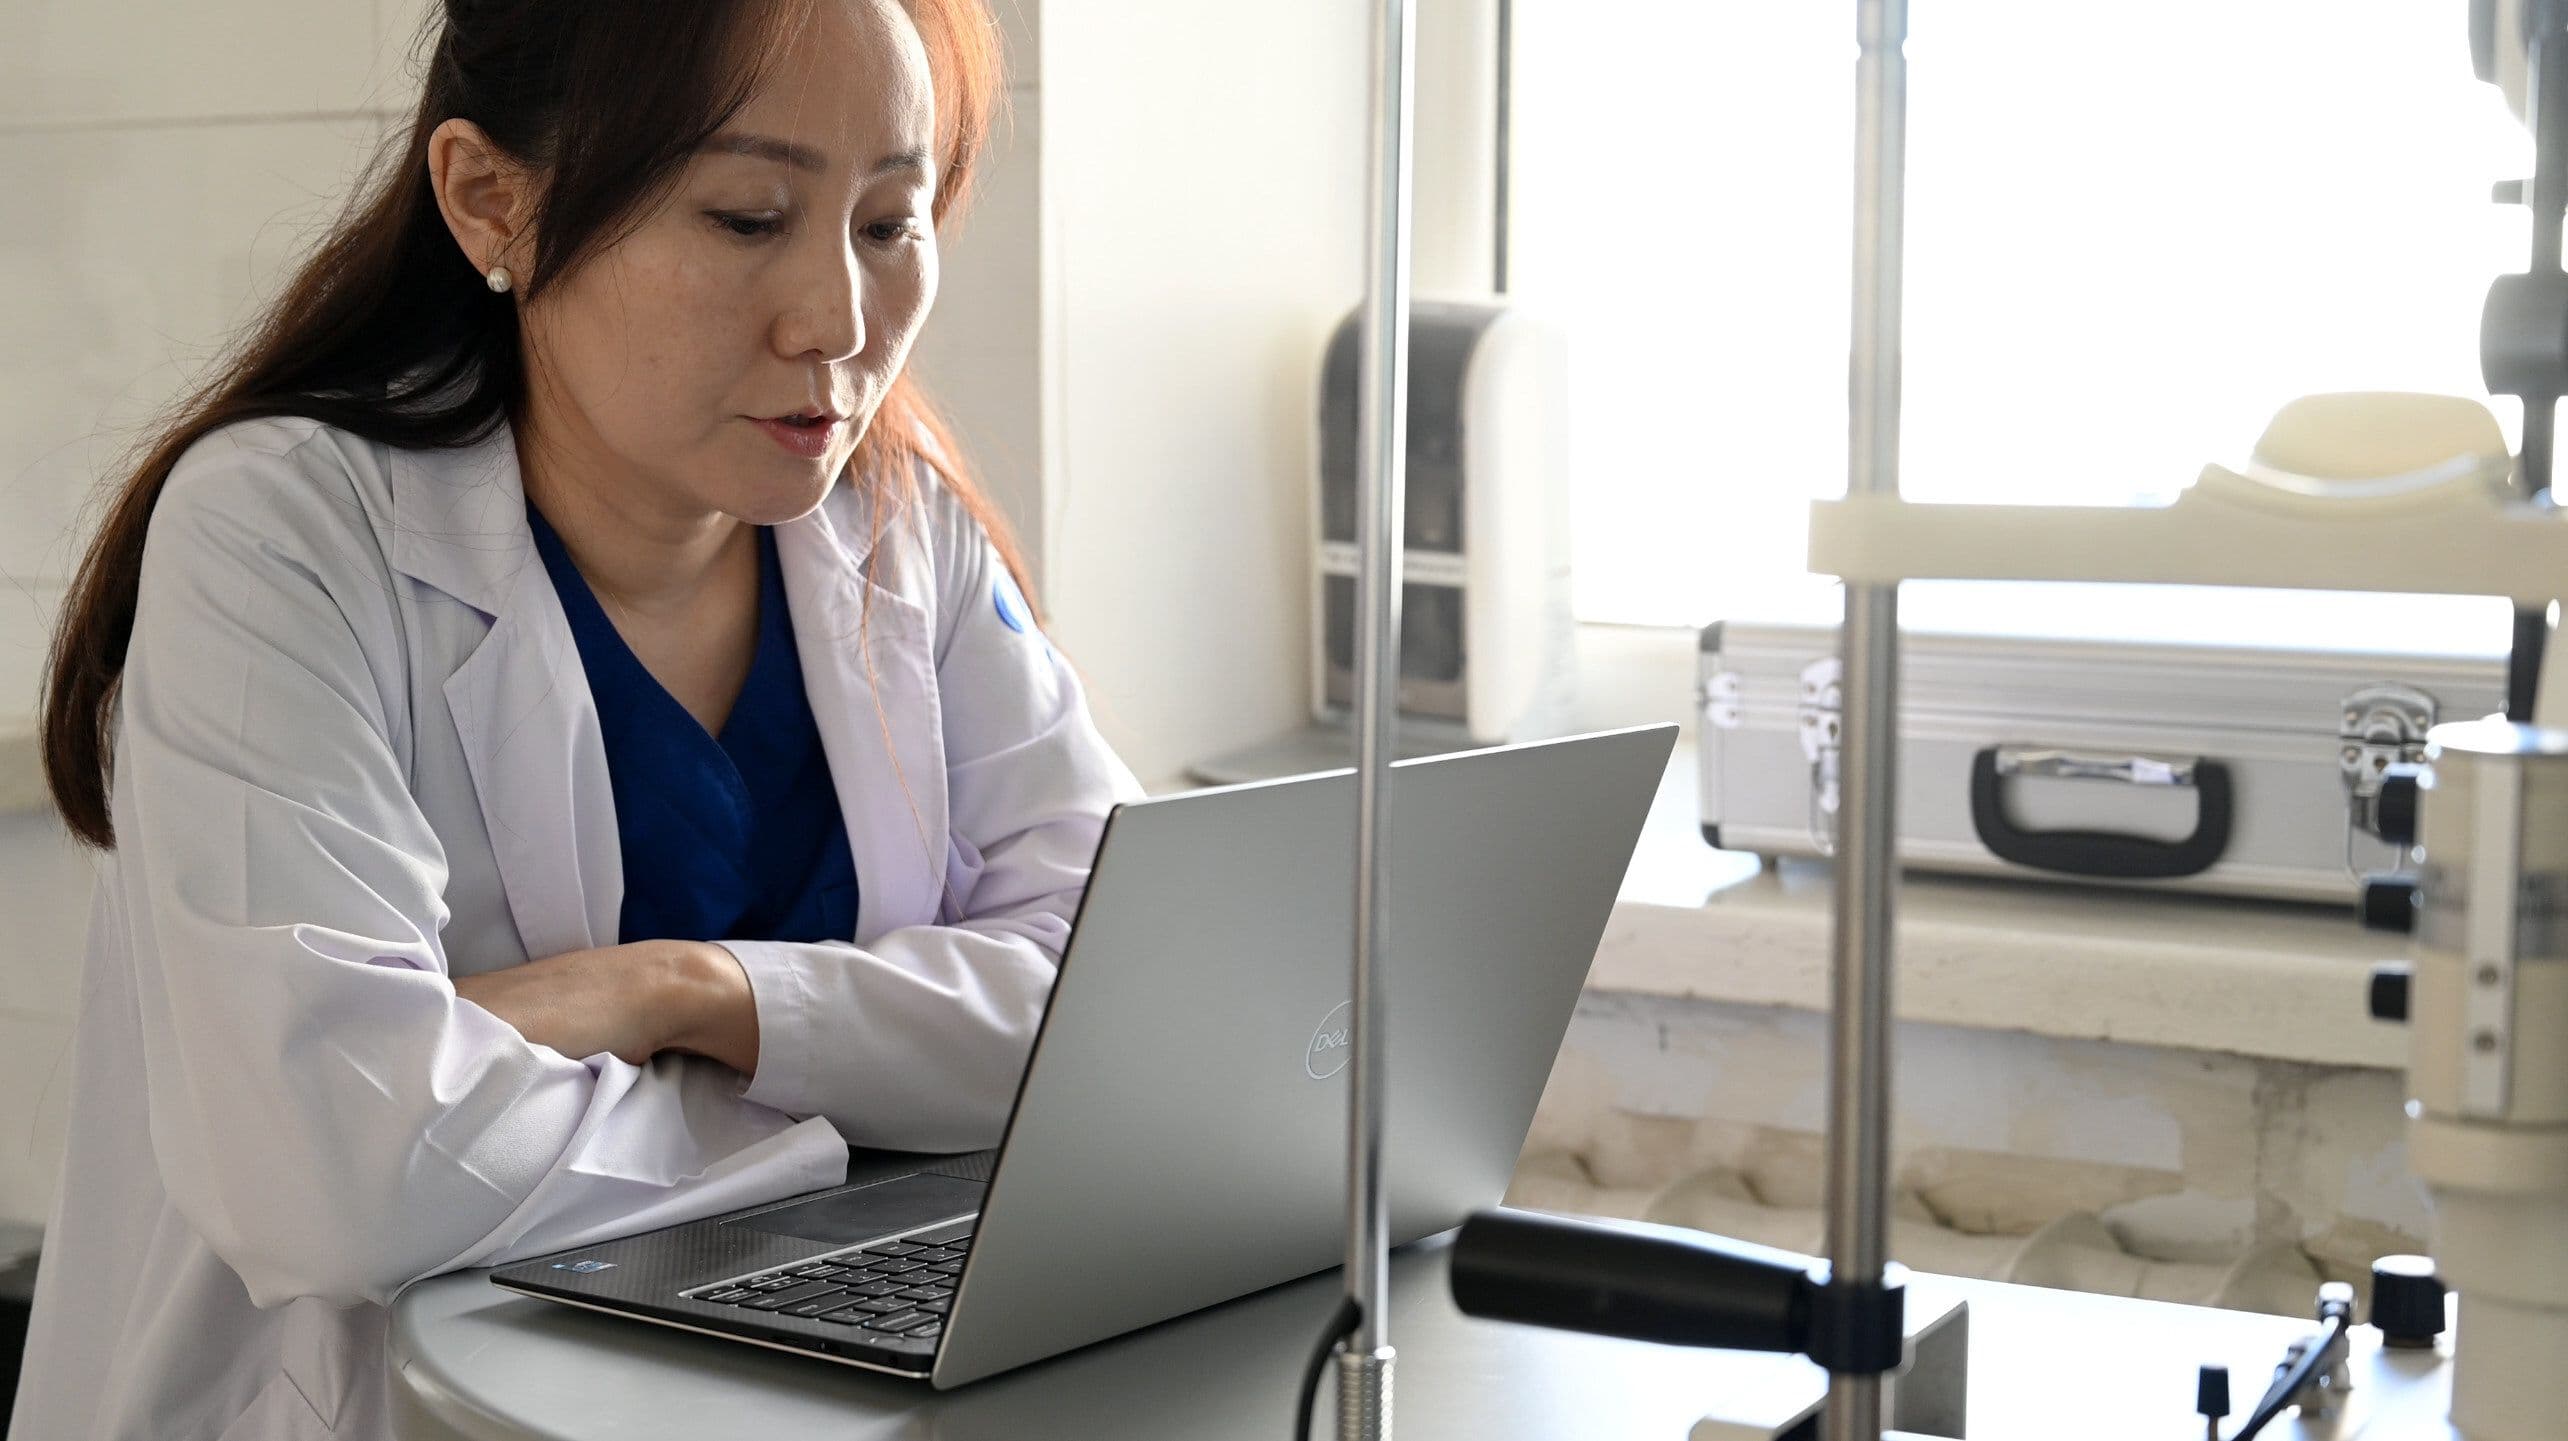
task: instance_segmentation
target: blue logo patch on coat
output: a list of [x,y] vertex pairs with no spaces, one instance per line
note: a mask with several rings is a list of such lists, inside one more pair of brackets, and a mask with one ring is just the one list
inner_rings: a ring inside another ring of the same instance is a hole
[[1002,573],[993,587],[994,606],[999,619],[1013,631],[1022,634],[1029,632],[1031,624],[1029,609],[1010,576]]

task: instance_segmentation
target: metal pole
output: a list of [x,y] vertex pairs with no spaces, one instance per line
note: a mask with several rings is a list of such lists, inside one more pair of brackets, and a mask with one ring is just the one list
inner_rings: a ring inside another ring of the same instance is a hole
[[1357,1327],[1338,1352],[1340,1441],[1376,1441],[1391,1434],[1393,1351],[1387,1333],[1387,1210],[1381,1175],[1385,1069],[1384,987],[1390,774],[1397,695],[1404,538],[1410,248],[1413,15],[1408,0],[1377,0],[1368,255],[1361,358],[1360,611],[1358,682],[1358,836],[1355,913],[1353,1060],[1350,1093],[1347,1294],[1356,1307]]
[[[1886,1239],[1893,928],[1896,883],[1897,585],[1851,584],[1846,586],[1843,667],[1842,799],[1834,905],[1826,1241],[1835,1279],[1876,1283],[1888,1260]],[[1849,495],[1896,495],[1898,486],[1906,0],[1858,0],[1859,64],[1850,393]],[[1824,1441],[1878,1441],[1882,1428],[1880,1376],[1833,1374],[1822,1417]]]

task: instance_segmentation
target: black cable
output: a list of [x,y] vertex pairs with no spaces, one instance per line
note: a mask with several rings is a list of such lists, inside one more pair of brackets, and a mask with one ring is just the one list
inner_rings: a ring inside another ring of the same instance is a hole
[[1338,1307],[1307,1363],[1300,1388],[1294,1441],[1308,1441],[1312,1425],[1318,1384],[1330,1356],[1341,1341],[1355,1330],[1361,1318],[1361,1310],[1352,1297],[1342,1297]]
[[2229,1441],[2250,1441],[2285,1410],[2291,1409],[2297,1396],[2344,1338],[2349,1318],[2340,1313],[2328,1317],[2317,1337],[2309,1343],[2297,1361],[2279,1370],[2274,1382],[2247,1421]]

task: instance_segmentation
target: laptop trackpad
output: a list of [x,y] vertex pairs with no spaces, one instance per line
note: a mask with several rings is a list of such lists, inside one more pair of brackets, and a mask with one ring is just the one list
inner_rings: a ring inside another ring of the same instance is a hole
[[931,1174],[912,1174],[729,1221],[725,1225],[830,1244],[850,1244],[978,1211],[987,1187],[981,1182]]

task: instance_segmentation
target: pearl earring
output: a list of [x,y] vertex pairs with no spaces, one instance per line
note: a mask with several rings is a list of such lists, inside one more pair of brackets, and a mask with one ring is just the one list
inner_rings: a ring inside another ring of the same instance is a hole
[[488,288],[495,293],[507,293],[511,288],[514,281],[510,273],[505,267],[494,266],[487,271],[485,277]]

